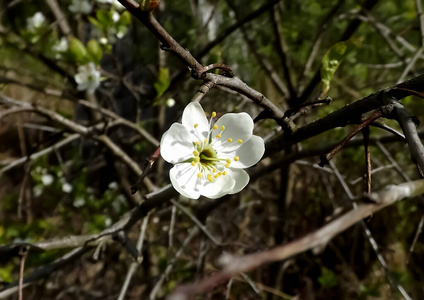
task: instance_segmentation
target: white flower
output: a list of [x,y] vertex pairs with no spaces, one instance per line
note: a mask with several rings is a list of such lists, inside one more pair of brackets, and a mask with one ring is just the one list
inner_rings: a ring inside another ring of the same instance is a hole
[[89,94],[93,93],[96,88],[100,85],[100,74],[97,70],[94,63],[89,63],[89,64],[78,67],[78,72],[74,77],[78,85],[77,89],[80,91],[86,90]]
[[66,182],[62,185],[62,191],[66,193],[70,193],[71,192],[73,188],[72,185]]
[[208,122],[200,103],[190,103],[183,112],[182,123],[174,123],[162,137],[160,145],[161,153],[163,159],[175,165],[170,171],[171,183],[178,192],[188,198],[196,199],[201,195],[213,199],[221,197],[227,194],[239,193],[249,182],[249,175],[243,170],[257,163],[264,154],[264,142],[261,137],[252,135],[254,124],[252,119],[247,113],[229,113],[219,118],[215,124],[212,120],[217,116],[214,111],[211,118]]
[[166,100],[166,105],[169,107],[173,107],[175,104],[175,100],[172,98],[170,98]]
[[36,12],[33,17],[27,19],[27,28],[29,31],[33,31],[37,29],[41,28],[45,21],[46,20],[44,16],[41,12]]
[[53,45],[53,50],[56,52],[63,52],[67,51],[68,47],[68,43],[66,38],[64,37],[62,37],[59,41],[55,42],[54,47]]
[[52,175],[50,174],[44,174],[46,175],[42,175],[41,180],[44,185],[47,186],[52,184],[54,179]]
[[112,18],[115,23],[119,21],[120,20],[120,16],[118,12],[114,11],[112,15]]
[[72,4],[68,7],[71,12],[76,13],[88,14],[91,12],[92,8],[92,4],[86,0],[72,0]]

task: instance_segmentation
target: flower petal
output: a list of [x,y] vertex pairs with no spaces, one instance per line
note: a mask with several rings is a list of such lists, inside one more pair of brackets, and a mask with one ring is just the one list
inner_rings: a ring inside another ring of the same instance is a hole
[[[256,164],[262,157],[264,153],[265,149],[264,142],[262,138],[258,136],[253,135],[250,139],[235,151],[231,153],[227,153],[219,154],[219,157],[231,159],[231,167],[239,169],[243,168],[247,168],[252,166]],[[239,161],[234,161],[235,156],[239,157]]]
[[235,181],[230,177],[232,176],[225,175],[227,176],[222,176],[216,179],[212,182],[206,181],[200,188],[199,186],[201,195],[211,199],[216,199],[228,194],[233,190],[235,183]]
[[[182,117],[182,123],[188,130],[192,134],[198,139],[202,140],[207,137],[209,130],[209,123],[206,117],[203,109],[201,105],[197,102],[193,102],[188,104],[184,110]],[[195,124],[199,124],[195,130],[194,126]]]
[[241,169],[237,169],[229,168],[227,172],[233,179],[235,182],[235,184],[232,190],[229,194],[234,194],[240,192],[248,183],[250,179],[250,178],[247,172]]
[[193,156],[192,153],[194,148],[191,140],[191,136],[187,129],[182,125],[178,123],[175,123],[171,125],[170,129],[163,134],[160,144],[160,149],[161,155],[165,161],[175,164],[186,160]]
[[171,182],[174,188],[182,195],[188,198],[198,199],[200,195],[198,180],[197,175],[198,169],[192,166],[188,163],[183,163],[175,165],[169,172]]
[[[223,145],[217,145],[216,150],[219,151],[229,152],[238,149],[241,145],[236,141],[240,138],[243,141],[247,141],[251,138],[253,130],[254,124],[252,118],[246,113],[229,113],[222,116],[216,123],[217,129],[212,131],[212,141],[215,142],[220,141]],[[225,130],[221,133],[221,137],[218,139],[216,138],[216,134],[220,134],[222,126],[225,126]],[[231,143],[226,142],[228,138],[232,139]]]

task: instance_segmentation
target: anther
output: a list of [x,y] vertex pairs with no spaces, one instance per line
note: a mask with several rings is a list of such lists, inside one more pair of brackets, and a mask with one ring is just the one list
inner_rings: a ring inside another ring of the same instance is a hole
[[230,166],[230,164],[225,164],[225,168],[229,168]]
[[232,139],[230,138],[227,139],[228,142],[232,142]]
[[197,145],[200,145],[200,142],[198,141],[193,142]]
[[200,162],[200,158],[198,157],[196,157],[195,160],[196,162]]
[[228,173],[225,171],[224,170],[223,175],[226,175]]
[[213,176],[215,177],[213,178],[218,178],[219,176],[219,174],[217,174]]
[[238,139],[237,141],[240,145],[243,141],[242,139]]
[[207,143],[207,139],[204,139],[204,143]]
[[210,173],[209,175],[208,173],[207,178],[209,182],[213,182],[213,179]]
[[224,131],[225,130],[225,126],[221,126],[221,130]]
[[231,160],[230,159],[226,159],[227,164],[231,164]]
[[197,157],[198,155],[199,157],[199,155],[198,151],[194,150],[193,153],[193,155]]
[[215,124],[212,128],[215,130],[219,127]]
[[221,138],[221,134],[217,134],[216,137],[217,138]]
[[213,169],[213,173],[216,173],[218,171],[215,169]]
[[192,161],[191,164],[193,166],[197,165],[196,164],[195,161]]
[[216,112],[214,112],[216,111],[212,112],[212,118],[216,117]]
[[195,123],[194,126],[194,128],[197,128],[198,127],[198,123]]
[[197,175],[198,178],[201,178],[202,176],[201,172],[200,174],[199,172]]

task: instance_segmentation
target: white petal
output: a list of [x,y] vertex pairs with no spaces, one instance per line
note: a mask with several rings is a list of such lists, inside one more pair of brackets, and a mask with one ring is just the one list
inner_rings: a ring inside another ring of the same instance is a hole
[[227,175],[219,177],[212,182],[207,181],[203,184],[204,185],[199,187],[201,195],[211,199],[216,199],[228,194],[233,190],[235,183],[235,181],[229,176]]
[[[198,137],[200,133],[202,136],[198,138],[206,138],[209,131],[209,124],[202,107],[199,103],[195,102],[191,102],[193,103],[188,104],[184,110],[182,117],[182,124],[189,130],[191,134],[196,135],[194,136]],[[195,130],[194,125],[198,123],[198,127]],[[196,134],[197,131],[199,134]]]
[[235,182],[235,184],[232,190],[229,194],[234,194],[240,192],[248,183],[250,179],[250,178],[247,172],[241,169],[237,169],[229,168],[227,171],[227,175],[231,176]]
[[198,169],[192,166],[188,163],[182,163],[174,166],[170,171],[170,179],[173,186],[180,194],[188,198],[197,199],[199,198],[200,194],[198,183],[197,172],[198,174]]
[[[252,135],[253,131],[254,124],[252,118],[246,113],[228,113],[221,117],[216,123],[217,129],[212,131],[212,137],[213,141],[221,141],[224,143],[222,146],[218,146],[216,150],[227,152],[233,151],[240,147],[240,144],[236,142],[239,138],[243,141],[248,141]],[[225,129],[222,133],[219,139],[216,138],[216,134],[220,134],[222,126],[225,126]],[[231,143],[225,142],[229,138],[233,139]]]
[[182,125],[178,123],[175,123],[171,125],[170,129],[163,134],[160,144],[160,149],[161,155],[165,161],[175,164],[186,160],[193,156],[194,147],[191,140],[191,136],[187,129]]
[[[242,168],[247,168],[252,166],[259,162],[263,155],[265,150],[264,142],[262,138],[258,136],[254,135],[251,138],[235,151],[231,153],[219,153],[217,157],[227,158],[231,160],[231,167],[239,169]],[[239,157],[239,161],[234,161],[235,156]]]

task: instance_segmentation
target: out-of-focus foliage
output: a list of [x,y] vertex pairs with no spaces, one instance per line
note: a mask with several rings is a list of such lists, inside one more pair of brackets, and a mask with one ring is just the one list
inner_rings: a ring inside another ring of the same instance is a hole
[[[45,1],[22,1],[0,1],[0,92],[13,98],[55,111],[65,118],[87,127],[99,124],[89,135],[81,137],[38,158],[2,172],[11,162],[54,145],[75,132],[52,120],[31,112],[1,116],[8,107],[0,105],[0,244],[41,241],[74,235],[96,234],[116,222],[148,193],[145,185],[136,196],[130,195],[129,188],[139,176],[94,137],[105,134],[140,166],[157,147],[130,127],[111,125],[113,119],[80,103],[80,98],[109,110],[141,127],[158,140],[169,125],[180,118],[183,109],[197,91],[201,82],[190,79],[185,66],[171,53],[160,50],[157,39],[115,1],[56,0],[64,19]],[[320,86],[334,101],[330,104],[301,111],[295,120],[298,125],[306,124],[384,87],[394,85],[422,43],[419,21],[414,0],[397,1],[393,0],[379,1],[366,15],[360,15],[361,0],[305,0],[281,1],[275,7],[279,39],[275,35],[269,10],[253,19],[229,35],[200,58],[202,50],[234,24],[265,5],[267,1],[162,0],[154,14],[170,35],[204,64],[225,63],[245,82],[285,109],[294,103],[281,94],[256,58],[261,57],[270,63],[277,76],[285,83],[282,59],[278,53],[276,43],[281,43],[296,94],[300,95],[315,74],[320,73],[325,86]],[[159,290],[159,297],[169,294],[179,285],[211,274],[217,269],[216,260],[225,251],[241,255],[259,251],[294,240],[320,227],[341,210],[351,209],[350,200],[331,169],[316,169],[319,156],[284,165],[254,181],[243,191],[202,215],[207,230],[223,244],[215,246],[204,234],[194,238],[173,265],[173,269]],[[304,253],[283,262],[264,266],[247,274],[256,285],[234,280],[230,292],[232,299],[278,299],[278,292],[304,299],[401,299],[399,292],[391,286],[361,226],[356,225],[334,239],[325,247]],[[98,258],[94,260],[92,251],[47,277],[44,281],[24,289],[25,299],[117,299],[132,258],[119,242],[97,247]],[[423,299],[423,235],[419,236],[414,252],[408,253],[423,211],[422,202],[416,199],[390,207],[366,220],[383,256],[388,263],[389,273],[415,299]],[[127,295],[128,299],[146,299],[163,272],[169,266],[194,224],[190,218],[167,203],[157,208],[150,216],[142,252],[144,258],[130,285]],[[385,145],[403,172],[403,177],[379,147],[371,146],[372,166],[380,171],[373,174],[372,188],[376,190],[390,184],[419,178],[406,144],[394,143]],[[364,151],[361,147],[344,149],[333,160],[355,196],[364,194]],[[215,87],[201,100],[206,111],[229,112],[245,111],[255,118],[261,109],[239,94]],[[263,160],[261,166],[271,164],[281,157],[302,149],[312,149],[341,141],[352,128],[336,128]],[[64,255],[71,249],[61,249],[31,254],[27,257],[26,274]],[[19,258],[13,257],[4,262],[0,256],[0,284],[17,280],[19,276]],[[169,183],[168,172],[170,166],[159,160],[148,177],[157,188]],[[423,124],[424,106],[419,98],[411,96],[401,102]],[[257,122],[255,134],[267,138],[279,131],[277,124],[270,119]],[[227,287],[223,285],[198,299],[222,299],[227,294]],[[349,24],[358,20],[363,22],[348,40],[340,41]],[[76,77],[81,67],[94,64],[92,73],[87,73],[81,85]],[[207,200],[193,202],[179,198],[194,214]],[[412,68],[409,77],[422,73],[423,64],[421,56]],[[135,243],[139,235],[139,223],[126,233],[128,238]],[[380,129],[371,127],[371,138],[387,134]],[[322,94],[318,87],[307,100],[314,101]],[[396,122],[384,119],[387,125],[401,131]],[[316,54],[310,62],[310,69],[303,73],[312,53]],[[388,31],[390,40],[380,34]],[[170,247],[171,225],[173,234]]]

